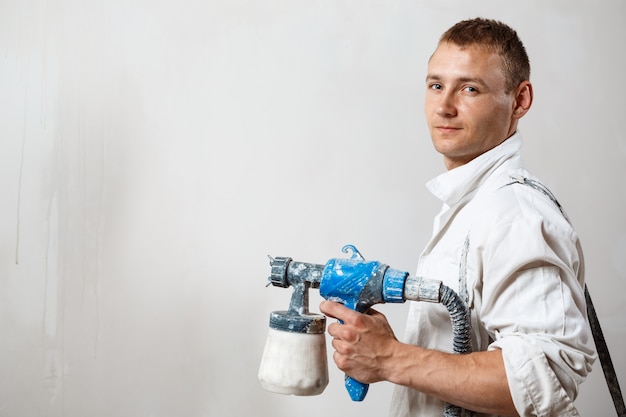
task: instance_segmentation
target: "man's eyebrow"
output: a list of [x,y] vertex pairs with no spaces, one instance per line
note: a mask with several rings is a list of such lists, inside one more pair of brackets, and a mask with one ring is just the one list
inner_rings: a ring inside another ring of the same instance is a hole
[[[478,77],[458,77],[460,78],[455,78],[452,80],[456,83],[471,83],[475,84],[486,85],[486,84],[482,78]],[[444,78],[443,77],[437,74],[427,74],[426,79],[426,81],[440,81]]]

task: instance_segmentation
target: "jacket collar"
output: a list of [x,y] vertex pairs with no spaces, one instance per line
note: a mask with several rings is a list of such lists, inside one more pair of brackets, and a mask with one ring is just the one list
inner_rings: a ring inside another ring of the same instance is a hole
[[520,152],[522,141],[520,133],[515,133],[498,146],[480,155],[468,163],[448,171],[427,182],[426,186],[428,190],[445,204],[452,207],[464,197],[480,187],[484,183],[491,173],[507,161],[513,162],[512,168],[518,168],[522,166]]

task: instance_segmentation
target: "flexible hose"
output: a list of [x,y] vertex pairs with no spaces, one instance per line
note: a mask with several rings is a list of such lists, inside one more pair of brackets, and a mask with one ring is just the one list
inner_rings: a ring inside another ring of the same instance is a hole
[[[472,352],[471,341],[471,328],[470,315],[466,305],[459,295],[450,288],[441,284],[440,295],[440,303],[444,305],[449,313],[452,326],[453,336],[453,349],[455,353],[464,354]],[[473,412],[451,404],[446,403],[444,410],[444,417],[465,417],[474,416]]]

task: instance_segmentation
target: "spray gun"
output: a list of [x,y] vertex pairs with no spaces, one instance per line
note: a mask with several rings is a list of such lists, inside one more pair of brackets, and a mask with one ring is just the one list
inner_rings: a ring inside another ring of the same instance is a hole
[[[449,310],[453,331],[453,348],[456,353],[469,353],[471,349],[469,313],[464,303],[455,292],[440,281],[409,276],[407,272],[400,271],[376,261],[366,261],[353,245],[347,245],[342,248],[343,253],[352,253],[348,259],[331,259],[324,265],[297,262],[287,257],[270,258],[271,272],[269,284],[283,288],[294,287],[289,310],[270,313],[270,331],[282,331],[287,333],[283,339],[283,346],[279,348],[269,335],[259,373],[259,379],[264,388],[274,392],[302,395],[315,395],[321,393],[327,384],[327,369],[324,382],[324,370],[313,372],[314,366],[309,365],[303,369],[301,362],[309,359],[300,357],[296,361],[302,370],[322,377],[317,379],[317,389],[301,389],[301,381],[306,378],[302,375],[292,379],[300,381],[300,387],[287,387],[281,379],[288,370],[279,376],[270,364],[276,365],[275,357],[294,356],[288,349],[298,346],[299,342],[284,342],[305,334],[316,334],[322,342],[325,329],[325,317],[308,313],[308,288],[318,288],[322,297],[328,300],[337,301],[358,312],[364,313],[376,303],[402,303],[407,300],[441,303]],[[369,386],[346,375],[345,386],[353,402],[365,399]],[[322,350],[325,363],[326,346],[307,351],[318,357]],[[445,415],[454,415],[452,410]]]

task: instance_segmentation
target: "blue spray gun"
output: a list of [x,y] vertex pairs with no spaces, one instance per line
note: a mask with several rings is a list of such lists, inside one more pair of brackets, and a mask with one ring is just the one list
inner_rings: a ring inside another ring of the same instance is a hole
[[[358,312],[364,313],[375,304],[384,303],[402,303],[406,300],[425,301],[444,304],[450,314],[453,331],[453,350],[458,353],[469,353],[471,349],[469,314],[465,304],[456,293],[440,281],[412,277],[406,272],[400,271],[376,261],[366,261],[354,246],[348,244],[341,249],[345,253],[352,252],[348,259],[331,259],[324,265],[297,262],[287,257],[270,258],[271,272],[268,285],[286,288],[290,286],[294,288],[289,312],[273,312],[270,316],[270,327],[290,332],[302,333],[300,324],[304,318],[298,311],[308,315],[308,296],[302,293],[303,289],[318,288],[322,297],[328,300],[337,301]],[[360,382],[346,375],[345,386],[352,400],[361,401],[365,398],[369,385]],[[268,368],[264,366],[265,353],[261,368]],[[277,315],[281,316],[281,320],[276,320]],[[301,306],[303,300],[307,305]],[[266,344],[266,354],[269,348]]]

